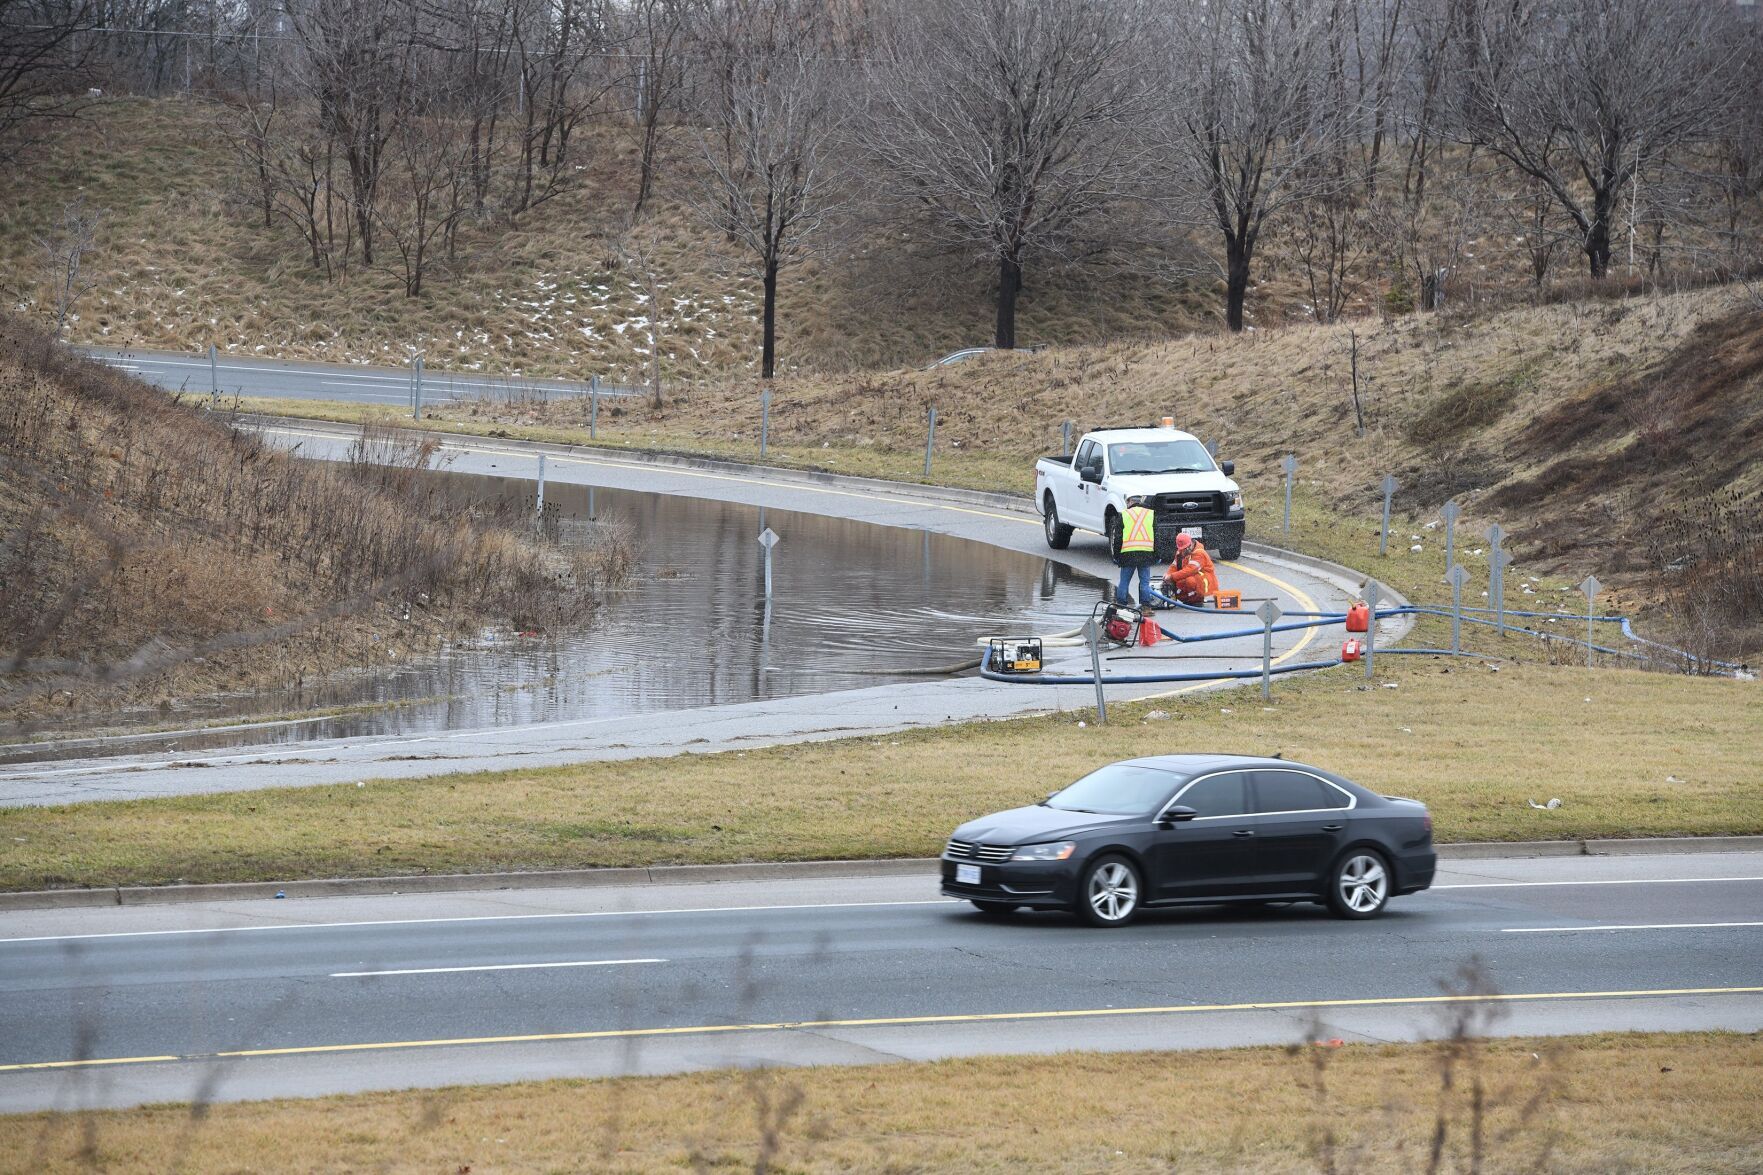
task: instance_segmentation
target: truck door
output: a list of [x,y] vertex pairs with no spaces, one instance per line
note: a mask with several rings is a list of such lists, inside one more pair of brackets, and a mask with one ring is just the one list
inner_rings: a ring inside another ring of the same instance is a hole
[[1094,440],[1086,439],[1080,445],[1072,462],[1073,480],[1073,498],[1068,512],[1065,502],[1060,503],[1061,513],[1066,521],[1083,529],[1099,533],[1102,529],[1102,519],[1105,496],[1099,484],[1085,479],[1085,469],[1101,470],[1102,448]]

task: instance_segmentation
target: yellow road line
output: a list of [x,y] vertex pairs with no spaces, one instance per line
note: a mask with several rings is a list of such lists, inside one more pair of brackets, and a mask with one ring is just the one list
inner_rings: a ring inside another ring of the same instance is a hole
[[92,1059],[0,1065],[0,1072],[74,1068],[87,1066],[147,1063],[175,1060],[199,1060],[327,1054],[400,1049],[719,1034],[738,1032],[779,1032],[808,1029],[891,1027],[1007,1021],[1063,1020],[1125,1016],[1413,1006],[1471,1003],[1508,1003],[1623,998],[1763,994],[1763,986],[1722,987],[1328,999],[1044,1011],[932,1015],[644,1028],[264,1048],[189,1055]]

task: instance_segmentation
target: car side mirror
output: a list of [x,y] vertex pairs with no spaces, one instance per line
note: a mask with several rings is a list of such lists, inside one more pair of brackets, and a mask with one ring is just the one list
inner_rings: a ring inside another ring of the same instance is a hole
[[1197,815],[1197,811],[1190,807],[1182,805],[1176,805],[1165,810],[1158,818],[1156,822],[1161,825],[1165,825],[1194,820]]
[[1102,473],[1099,465],[1091,464],[1084,467],[1080,472],[1081,480],[1094,484],[1099,484],[1102,480]]
[[1225,460],[1220,464],[1220,468],[1225,477],[1234,476],[1236,466],[1234,460]]

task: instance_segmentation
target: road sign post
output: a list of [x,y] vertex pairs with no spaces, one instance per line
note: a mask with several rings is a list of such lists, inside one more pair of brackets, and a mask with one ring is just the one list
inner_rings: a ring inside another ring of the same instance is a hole
[[535,507],[535,527],[542,529],[543,523],[546,474],[546,455],[540,452],[538,462],[538,471]]
[[1256,613],[1264,625],[1263,664],[1262,669],[1261,691],[1264,700],[1270,700],[1272,631],[1274,624],[1283,613],[1272,599],[1263,601]]
[[211,376],[211,406],[215,408],[219,407],[219,396],[217,366],[217,346],[211,342],[208,352]]
[[1092,677],[1096,694],[1096,703],[1098,722],[1105,725],[1107,720],[1105,694],[1102,675],[1099,648],[1100,640],[1099,623],[1093,614],[1086,624],[1086,635],[1089,645],[1092,667]]
[[1490,572],[1490,590],[1495,611],[1497,634],[1503,638],[1505,634],[1504,615],[1504,570],[1513,560],[1513,555],[1502,549],[1496,549],[1491,553]]
[[1448,568],[1455,564],[1454,551],[1454,528],[1462,510],[1454,499],[1446,502],[1441,510],[1441,515],[1444,521],[1446,529],[1446,564]]
[[1468,570],[1458,564],[1452,567],[1448,576],[1452,589],[1452,650],[1453,654],[1461,652],[1461,632],[1462,588],[1469,575]]
[[1061,456],[1069,456],[1071,452],[1071,436],[1072,422],[1069,420],[1065,420],[1062,425]]
[[769,419],[772,393],[770,388],[764,388],[761,395],[760,459],[763,463],[766,457],[768,445]]
[[599,392],[598,375],[592,375],[589,382],[590,408],[590,439],[597,440],[597,422],[599,399]]
[[1396,478],[1392,475],[1386,475],[1382,483],[1383,500],[1382,513],[1382,522],[1380,538],[1380,556],[1386,556],[1392,498],[1399,485]]
[[1375,579],[1367,581],[1364,587],[1364,594],[1370,615],[1367,626],[1365,650],[1365,675],[1368,680],[1373,677],[1373,665],[1375,653],[1375,643],[1378,624],[1377,609],[1382,590],[1381,586]]
[[419,354],[413,357],[413,419],[420,420],[422,411],[422,395],[423,357]]
[[937,416],[937,411],[934,406],[929,409],[928,418],[928,427],[924,466],[924,476],[927,480],[931,475]]
[[1285,476],[1284,495],[1284,513],[1283,532],[1289,534],[1290,529],[1293,483],[1297,462],[1295,455],[1287,455],[1282,461],[1281,466]]
[[1587,637],[1587,667],[1592,667],[1594,663],[1594,626],[1596,613],[1595,606],[1595,598],[1601,587],[1594,575],[1588,575],[1578,586],[1587,599],[1588,604]]
[[767,526],[757,538],[764,551],[764,590],[767,601],[771,598],[773,591],[772,556],[773,550],[780,540],[778,535]]

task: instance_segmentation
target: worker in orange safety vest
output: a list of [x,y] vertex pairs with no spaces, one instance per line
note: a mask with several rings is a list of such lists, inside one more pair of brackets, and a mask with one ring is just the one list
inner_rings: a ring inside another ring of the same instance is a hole
[[1176,558],[1165,574],[1163,581],[1163,593],[1189,605],[1200,605],[1218,590],[1218,579],[1214,562],[1202,543],[1183,532],[1176,537]]

